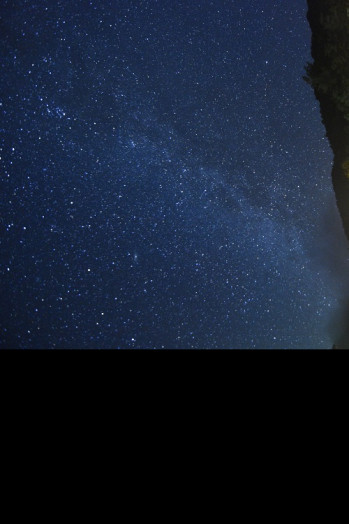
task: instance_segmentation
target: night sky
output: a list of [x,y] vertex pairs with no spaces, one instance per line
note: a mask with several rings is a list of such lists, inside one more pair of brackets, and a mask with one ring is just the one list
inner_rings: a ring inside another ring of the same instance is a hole
[[2,52],[0,81],[1,197],[0,237],[1,252],[0,348],[291,348],[332,348],[349,292],[348,247],[336,207],[331,178],[332,155],[312,89],[303,80],[305,62],[310,61],[311,34],[306,17],[307,1],[241,0],[2,0],[0,29]]

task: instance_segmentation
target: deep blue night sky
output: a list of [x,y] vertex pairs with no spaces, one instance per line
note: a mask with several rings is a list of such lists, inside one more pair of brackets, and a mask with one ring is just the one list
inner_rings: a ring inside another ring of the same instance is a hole
[[343,299],[348,295],[348,249],[335,203],[330,176],[332,157],[313,92],[302,78],[306,62],[310,60],[310,31],[306,18],[306,1],[242,0],[35,0],[1,1],[1,130],[1,255],[0,347],[21,348],[331,348]]

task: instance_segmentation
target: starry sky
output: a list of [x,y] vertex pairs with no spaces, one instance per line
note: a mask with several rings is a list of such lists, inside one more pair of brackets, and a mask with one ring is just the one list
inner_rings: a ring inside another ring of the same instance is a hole
[[310,87],[303,80],[305,62],[310,61],[311,32],[306,19],[307,1],[244,0],[1,0],[0,27],[2,54],[0,82],[1,198],[0,232],[1,252],[0,348],[62,348],[274,349],[331,348],[349,292],[348,248],[336,206],[331,181],[332,153],[326,138],[317,102]]

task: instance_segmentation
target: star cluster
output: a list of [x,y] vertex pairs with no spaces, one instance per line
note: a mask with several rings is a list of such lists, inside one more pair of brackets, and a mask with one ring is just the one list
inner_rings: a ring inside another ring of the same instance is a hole
[[3,56],[1,75],[1,282],[1,346],[27,348],[273,348],[332,347],[329,325],[347,286],[348,267],[346,243],[337,212],[330,177],[332,156],[312,91],[302,79],[305,62],[310,59],[310,31],[306,19],[306,1],[298,0],[292,2],[229,0],[139,0],[3,1],[0,9]]

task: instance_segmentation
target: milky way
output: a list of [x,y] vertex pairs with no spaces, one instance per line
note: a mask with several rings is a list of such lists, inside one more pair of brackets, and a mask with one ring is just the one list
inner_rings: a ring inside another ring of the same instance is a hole
[[306,21],[306,1],[283,2],[254,0],[176,1],[171,0],[19,1],[3,1],[0,9],[3,59],[1,74],[1,282],[1,347],[42,348],[330,348],[333,342],[330,326],[349,285],[346,242],[335,205],[330,177],[332,157],[314,95],[302,78],[306,62],[310,59],[310,30]]

